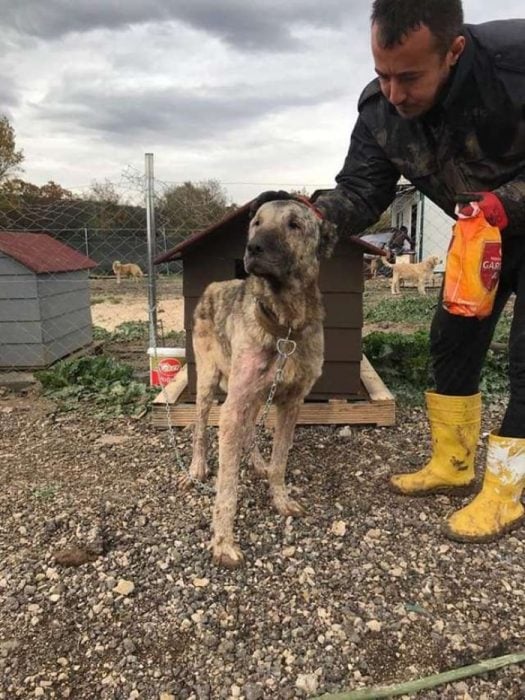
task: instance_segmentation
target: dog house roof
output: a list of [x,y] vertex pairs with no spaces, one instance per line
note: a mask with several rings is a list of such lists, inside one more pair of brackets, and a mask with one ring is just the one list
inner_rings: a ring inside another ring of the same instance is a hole
[[22,264],[35,273],[54,273],[90,269],[98,264],[84,255],[44,233],[19,232],[3,231],[0,235],[0,251]]
[[[247,232],[249,221],[250,201],[237,209],[233,212],[226,215],[223,219],[202,231],[198,231],[192,234],[186,239],[170,250],[157,257],[154,262],[157,264],[169,262],[183,258],[186,253],[204,242],[204,240],[215,235],[227,232],[229,229],[231,232],[243,230]],[[375,255],[385,255],[385,252],[379,248],[367,242],[362,240],[357,236],[352,236],[348,239],[364,253],[369,253]]]

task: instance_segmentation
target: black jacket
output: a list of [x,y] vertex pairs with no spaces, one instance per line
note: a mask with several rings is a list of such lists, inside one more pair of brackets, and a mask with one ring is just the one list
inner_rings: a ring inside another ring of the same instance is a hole
[[399,175],[403,175],[446,213],[453,217],[456,193],[467,191],[493,191],[501,198],[510,220],[504,237],[525,236],[525,18],[490,22],[478,25],[464,25],[465,48],[436,105],[422,117],[410,120],[401,118],[381,93],[377,78],[366,87],[359,100],[359,116],[352,134],[350,146],[343,168],[336,178],[336,189],[314,192],[313,199],[339,227],[340,233],[357,234],[376,221],[393,200]]

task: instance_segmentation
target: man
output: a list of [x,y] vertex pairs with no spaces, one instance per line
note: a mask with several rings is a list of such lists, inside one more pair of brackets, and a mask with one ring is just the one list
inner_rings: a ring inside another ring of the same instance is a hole
[[484,193],[480,205],[489,222],[502,230],[502,269],[493,315],[483,320],[454,316],[439,305],[431,326],[431,351],[437,391],[426,394],[433,446],[432,460],[417,472],[392,476],[391,485],[398,492],[408,495],[424,495],[442,492],[458,493],[473,485],[475,455],[481,423],[480,373],[498,317],[513,291],[516,295],[509,347],[510,400],[502,423],[489,437],[487,463],[482,490],[469,505],[450,516],[445,532],[454,539],[477,542],[493,540],[517,525],[525,515],[520,500],[525,478],[525,20],[497,21],[479,25],[463,25],[462,0],[374,0],[371,18],[371,43],[377,78],[366,87],[359,100],[359,113],[343,169],[336,178],[336,189],[314,193],[312,199],[322,214],[338,225],[340,235],[356,234],[375,222],[395,197],[396,184],[401,174],[452,217],[457,195],[466,192]]
[[408,246],[407,250],[411,248],[411,240],[408,234],[408,230],[406,226],[402,226],[397,229],[393,229],[393,234],[389,242],[388,247],[391,252],[396,256],[402,254],[405,249],[405,241]]

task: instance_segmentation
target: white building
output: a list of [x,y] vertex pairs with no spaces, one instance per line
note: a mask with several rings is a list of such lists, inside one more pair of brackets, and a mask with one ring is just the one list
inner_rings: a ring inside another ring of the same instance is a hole
[[446,214],[412,185],[402,178],[398,184],[396,198],[392,205],[392,226],[399,227],[403,225],[407,227],[408,232],[415,244],[416,260],[420,261],[431,255],[437,255],[442,262],[435,270],[439,271],[443,270],[452,231],[454,220]]

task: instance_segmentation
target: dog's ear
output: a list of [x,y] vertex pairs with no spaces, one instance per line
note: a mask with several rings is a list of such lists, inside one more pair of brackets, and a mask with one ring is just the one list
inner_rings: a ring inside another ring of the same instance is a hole
[[318,251],[319,258],[330,258],[338,241],[338,234],[336,225],[324,219],[320,224],[320,239]]
[[257,196],[250,204],[249,217],[251,220],[259,208],[263,204],[267,202],[281,200],[287,200],[294,199],[294,196],[289,193],[285,191],[280,190],[278,191],[266,191]]

